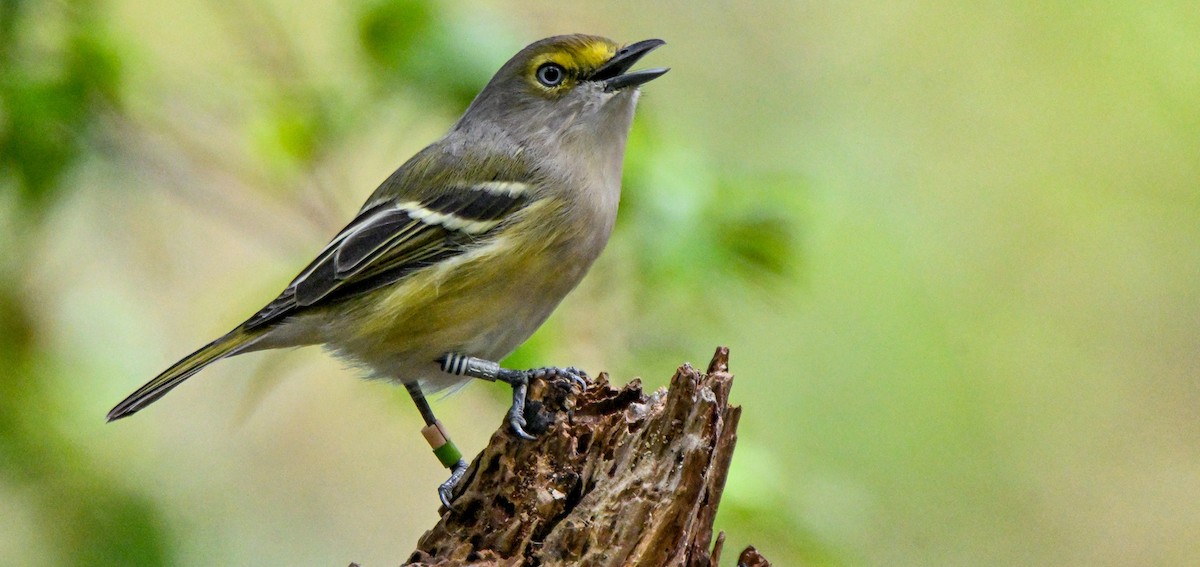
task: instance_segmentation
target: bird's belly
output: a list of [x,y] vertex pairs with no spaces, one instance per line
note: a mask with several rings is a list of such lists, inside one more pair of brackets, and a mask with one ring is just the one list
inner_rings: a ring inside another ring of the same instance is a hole
[[580,254],[578,243],[557,239],[524,240],[499,241],[457,257],[443,265],[414,275],[396,285],[373,292],[355,301],[345,324],[330,329],[328,344],[337,354],[370,368],[377,377],[406,382],[418,380],[434,390],[459,384],[463,379],[441,372],[434,361],[448,351],[493,360],[503,358],[533,334],[563,298],[578,284],[600,251],[583,248]]

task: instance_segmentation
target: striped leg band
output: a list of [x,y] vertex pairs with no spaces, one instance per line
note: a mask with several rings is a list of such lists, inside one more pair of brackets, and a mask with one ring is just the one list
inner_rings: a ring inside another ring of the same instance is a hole
[[496,379],[501,369],[498,363],[474,357],[453,353],[447,353],[438,360],[442,371],[453,375],[464,376],[492,381]]

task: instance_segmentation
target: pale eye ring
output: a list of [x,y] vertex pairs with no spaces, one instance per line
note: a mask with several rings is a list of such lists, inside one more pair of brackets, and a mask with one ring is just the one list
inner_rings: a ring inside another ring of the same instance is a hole
[[555,87],[561,84],[566,76],[565,69],[560,65],[553,63],[547,63],[540,66],[536,72],[536,78],[544,87]]

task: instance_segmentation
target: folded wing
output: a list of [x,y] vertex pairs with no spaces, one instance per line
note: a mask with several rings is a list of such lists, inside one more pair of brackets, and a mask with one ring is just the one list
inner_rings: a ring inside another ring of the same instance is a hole
[[280,295],[248,320],[242,327],[249,330],[272,324],[306,309],[356,296],[399,281],[415,271],[469,250],[472,245],[487,237],[531,201],[529,186],[518,181],[490,181],[485,183],[454,187],[432,197],[410,200],[391,199],[375,203],[365,209],[323,249],[316,259],[298,275]]

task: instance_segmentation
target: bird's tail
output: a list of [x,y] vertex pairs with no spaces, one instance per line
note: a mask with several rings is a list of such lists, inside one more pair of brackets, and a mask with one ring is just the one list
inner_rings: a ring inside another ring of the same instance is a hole
[[243,352],[262,336],[261,332],[247,331],[239,327],[180,360],[124,399],[107,414],[107,421],[111,422],[133,414],[167,394],[171,390],[208,365],[217,360]]

